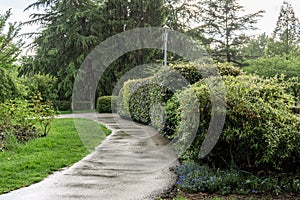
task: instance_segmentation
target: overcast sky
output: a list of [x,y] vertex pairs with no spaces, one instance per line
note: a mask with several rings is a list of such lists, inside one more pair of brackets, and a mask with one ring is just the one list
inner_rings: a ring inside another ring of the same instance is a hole
[[[254,33],[256,34],[265,32],[269,34],[272,32],[275,27],[276,23],[280,10],[283,0],[240,0],[240,4],[245,7],[245,13],[251,13],[256,12],[259,10],[265,10],[266,12],[262,18],[258,21],[257,27],[260,29]],[[37,0],[0,0],[0,13],[3,13],[10,8],[12,8],[13,17],[11,17],[11,21],[27,21],[29,18],[30,12],[22,12],[27,6],[36,1]],[[291,2],[297,17],[300,18],[300,0],[289,0]],[[23,27],[22,32],[33,32],[38,28],[35,26],[31,26],[29,27]]]

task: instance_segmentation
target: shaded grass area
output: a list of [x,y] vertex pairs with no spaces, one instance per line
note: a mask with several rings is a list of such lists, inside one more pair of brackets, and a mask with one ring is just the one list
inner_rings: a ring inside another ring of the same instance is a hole
[[[90,153],[84,145],[83,145],[75,127],[74,119],[55,119],[50,132],[46,137],[32,140],[23,145],[18,145],[14,150],[2,152],[0,154],[0,194],[8,192],[41,181],[50,174],[62,168],[67,167],[80,160],[88,154]],[[99,124],[93,121],[84,119],[76,119],[76,125],[87,128],[92,127],[89,131],[93,133],[93,140],[89,142],[89,147],[95,147],[101,143],[105,136],[109,135],[111,131]]]

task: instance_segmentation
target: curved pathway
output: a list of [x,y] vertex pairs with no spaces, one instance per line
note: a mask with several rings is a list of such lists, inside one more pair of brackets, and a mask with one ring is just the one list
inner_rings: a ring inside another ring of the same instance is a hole
[[74,115],[62,115],[61,118],[85,118],[94,120],[104,125],[113,130],[112,134],[105,139],[93,152],[83,159],[69,168],[51,175],[42,182],[0,196],[0,200],[103,200],[156,199],[162,194],[170,190],[176,181],[176,175],[168,169],[178,163],[176,157],[171,147],[167,145],[167,141],[161,136],[151,127],[138,124],[122,119],[116,115],[110,114],[78,114]]

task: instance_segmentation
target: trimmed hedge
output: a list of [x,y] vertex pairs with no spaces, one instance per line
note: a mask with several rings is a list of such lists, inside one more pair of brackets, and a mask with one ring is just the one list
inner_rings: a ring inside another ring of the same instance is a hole
[[[161,124],[167,120],[163,118],[167,115],[163,111],[167,101],[173,96],[175,92],[181,90],[189,85],[194,83],[202,79],[201,73],[205,73],[210,71],[212,67],[206,66],[200,66],[197,68],[202,68],[200,72],[193,64],[181,62],[183,63],[172,64],[169,69],[164,69],[152,77],[142,79],[130,80],[124,83],[124,85],[119,94],[118,109],[118,114],[125,118],[131,118],[135,121],[147,124],[151,124],[158,129],[162,129]],[[228,74],[236,76],[242,73],[240,70],[234,67],[230,63],[220,64],[220,62],[217,66],[221,75],[228,75]],[[168,121],[165,123],[172,123]]]
[[102,96],[98,98],[97,103],[97,111],[100,113],[112,113],[116,112],[117,108],[118,101],[118,97],[116,96]]
[[220,167],[231,167],[243,169],[260,170],[266,171],[267,170],[295,171],[300,170],[300,133],[299,135],[300,127],[299,119],[290,110],[294,103],[293,96],[287,94],[285,89],[290,86],[279,78],[264,79],[254,76],[243,75],[238,77],[228,76],[223,78],[226,90],[226,97],[227,109],[225,126],[219,139],[217,144],[209,155],[203,160],[199,159],[200,148],[202,143],[206,137],[211,117],[211,108],[210,93],[206,84],[202,81],[198,82],[181,92],[176,93],[174,97],[168,101],[166,107],[167,113],[171,113],[168,117],[172,123],[168,129],[169,138],[176,138],[184,143],[186,138],[190,138],[190,126],[198,121],[192,122],[190,117],[190,113],[181,111],[190,104],[191,95],[196,95],[199,102],[199,109],[200,113],[199,126],[196,137],[186,153],[183,157],[187,157],[193,160],[204,161],[209,164]]
[[[172,69],[165,69],[151,78],[126,81],[119,95],[118,113],[122,116],[131,118],[136,121],[152,125],[163,132],[168,139],[175,139],[178,148],[189,140],[194,139],[191,145],[182,157],[193,160],[204,161],[214,166],[256,170],[298,171],[300,164],[300,124],[297,116],[291,112],[294,102],[293,96],[289,95],[286,91],[291,85],[282,78],[272,78],[266,79],[244,74],[230,64],[218,64],[218,69],[223,78],[226,91],[226,97],[227,109],[225,125],[217,144],[209,155],[203,159],[199,159],[200,148],[206,136],[211,118],[211,94],[200,74],[189,64],[182,63],[170,67]],[[188,111],[190,105],[197,101],[190,96],[192,95],[198,98],[200,115],[199,119],[191,117],[194,113]],[[191,130],[195,128],[195,124],[199,125],[195,139],[190,135]],[[201,79],[192,85],[197,79]]]

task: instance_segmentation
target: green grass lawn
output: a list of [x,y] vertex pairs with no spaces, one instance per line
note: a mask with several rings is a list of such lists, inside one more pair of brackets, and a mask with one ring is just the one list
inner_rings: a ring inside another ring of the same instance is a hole
[[[74,119],[55,119],[52,125],[52,128],[47,137],[35,139],[23,145],[18,145],[15,149],[10,151],[0,152],[0,194],[8,192],[41,181],[50,174],[64,167],[69,166],[85,157],[89,152],[85,146],[82,143],[75,128]],[[76,124],[85,127],[92,127],[92,130],[87,129],[92,132],[94,140],[89,142],[89,147],[94,147],[100,144],[101,142],[111,131],[107,129],[103,126],[91,120],[80,119],[76,119]]]

